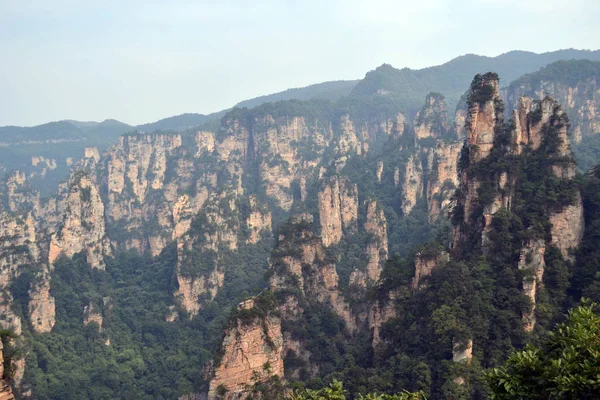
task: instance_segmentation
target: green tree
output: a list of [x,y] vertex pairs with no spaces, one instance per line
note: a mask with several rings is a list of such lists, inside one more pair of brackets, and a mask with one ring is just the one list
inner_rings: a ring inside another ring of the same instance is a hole
[[[346,400],[346,396],[347,392],[344,390],[342,382],[335,380],[328,387],[317,390],[304,389],[295,391],[288,400]],[[403,391],[402,393],[393,395],[372,393],[365,395],[360,394],[356,397],[360,400],[424,400],[425,398],[423,392],[418,392],[414,393]]]
[[595,312],[597,304],[582,300],[582,304],[570,311],[565,322],[557,325],[554,331],[550,332],[539,347],[528,345],[524,350],[514,353],[502,367],[492,369],[487,376],[492,392],[492,398],[500,400],[507,399],[596,399],[600,390],[600,319]]

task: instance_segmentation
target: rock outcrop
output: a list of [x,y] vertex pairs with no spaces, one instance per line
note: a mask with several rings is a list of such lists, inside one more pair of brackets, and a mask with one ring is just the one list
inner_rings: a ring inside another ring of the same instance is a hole
[[4,362],[5,361],[4,356],[4,350],[2,342],[0,340],[0,400],[12,400],[15,398],[12,392],[12,389],[10,385],[10,377],[5,375]]
[[333,176],[324,181],[322,189],[318,194],[318,204],[322,239],[325,246],[329,246],[338,243],[344,234],[356,230],[358,217],[358,192],[356,184],[352,184],[347,178]]
[[404,215],[408,215],[412,210],[418,201],[423,195],[424,183],[423,170],[420,159],[412,154],[406,164],[404,177],[402,185],[401,204],[401,208]]
[[272,233],[271,220],[271,213],[264,207],[261,208],[259,203],[255,196],[250,196],[249,201],[250,213],[245,221],[248,229],[249,235],[246,242],[251,244],[255,244],[262,238],[264,234],[270,235]]
[[531,309],[527,310],[522,313],[523,327],[524,331],[529,332],[533,331],[536,322],[535,311],[537,290],[539,286],[543,284],[543,278],[545,267],[545,261],[544,256],[546,248],[545,241],[542,239],[529,240],[521,250],[518,265],[518,270],[523,270],[527,272],[527,276],[523,278],[522,287],[522,292],[531,302]]
[[434,158],[432,171],[430,172],[427,187],[427,197],[428,213],[430,222],[436,221],[441,214],[445,214],[450,210],[452,203],[452,199],[459,184],[458,169],[458,163],[462,146],[461,144],[457,143],[448,144],[440,142],[434,150]]
[[83,322],[86,326],[92,323],[96,324],[101,333],[103,326],[103,317],[100,309],[94,304],[90,302],[87,306],[84,307],[83,314]]
[[224,266],[221,260],[221,250],[236,251],[239,243],[238,235],[240,231],[239,211],[237,210],[235,195],[215,194],[206,202],[202,212],[196,216],[187,233],[177,239],[177,254],[176,277],[178,284],[178,289],[175,293],[175,297],[178,302],[191,318],[195,316],[206,302],[214,299],[224,282]]
[[41,333],[50,332],[55,324],[55,300],[50,293],[50,275],[47,271],[43,271],[34,282],[32,282],[29,292],[29,302],[28,307],[30,320],[33,328],[36,332]]
[[378,281],[382,270],[388,258],[388,246],[387,223],[383,210],[378,207],[377,201],[371,200],[366,203],[366,219],[364,227],[365,231],[371,235],[371,238],[367,244],[366,251],[368,261],[367,270],[367,278],[373,282]]
[[105,265],[104,257],[112,254],[112,248],[105,229],[104,210],[104,205],[100,196],[98,188],[91,177],[82,169],[73,174],[69,180],[67,190],[63,199],[64,207],[63,221],[57,232],[52,236],[49,253],[49,264],[54,263],[59,256],[64,255],[70,257],[84,250],[89,265],[93,268],[104,269]]
[[477,76],[473,82],[468,97],[468,102],[469,106],[466,117],[465,124],[467,136],[467,141],[470,147],[470,162],[475,163],[483,159],[488,156],[493,146],[495,136],[499,129],[503,129],[503,113],[502,100],[500,99],[498,90],[499,84],[498,75],[491,73],[481,76]]
[[334,261],[328,255],[321,238],[315,235],[312,231],[313,217],[309,214],[302,214],[292,218],[278,239],[278,244],[271,257],[270,262],[273,274],[270,280],[270,288],[275,292],[281,290],[299,290],[303,297],[312,301],[330,305],[335,313],[344,321],[348,331],[353,332],[357,329],[355,319],[352,314],[349,305],[345,300],[339,288],[339,279]]
[[248,386],[262,381],[273,375],[284,376],[283,353],[283,337],[281,327],[281,319],[273,313],[256,311],[254,299],[247,299],[238,306],[239,317],[233,319],[226,331],[222,346],[223,355],[219,364],[215,370],[215,374],[210,383],[208,398],[229,400],[246,398],[249,393]]
[[421,110],[415,115],[414,122],[415,139],[435,138],[439,138],[443,136],[448,129],[447,116],[447,108],[444,96],[438,93],[431,93],[427,95],[425,104]]
[[12,311],[12,297],[9,287],[13,280],[17,277],[26,269],[37,266],[39,270],[35,275],[29,293],[29,315],[33,329],[39,332],[49,332],[54,325],[55,315],[55,307],[54,298],[49,294],[50,284],[48,266],[42,259],[42,250],[37,239],[36,224],[31,213],[24,215],[1,212],[0,217],[0,294],[4,317],[0,323],[1,328],[11,330],[20,335],[21,330],[21,319]]
[[[503,93],[508,105],[517,109],[522,97],[526,97],[541,100],[548,96],[554,98],[561,104],[571,120],[571,127],[574,141],[578,142],[584,137],[600,132],[600,79],[599,68],[594,63],[584,60],[562,61],[552,64],[538,72],[524,76],[512,83]],[[568,73],[569,69],[573,69],[573,73]],[[577,70],[580,67],[584,69]]]
[[560,211],[550,214],[549,219],[551,226],[551,232],[552,244],[556,245],[560,250],[563,256],[567,259],[573,260],[575,258],[570,254],[570,250],[576,250],[579,246],[583,237],[584,231],[584,213],[582,201],[580,193],[578,191],[574,203],[565,207]]
[[415,259],[415,275],[412,281],[411,286],[413,290],[417,290],[423,288],[425,284],[423,280],[431,275],[434,269],[441,267],[449,261],[449,254],[445,251],[441,249],[437,249],[434,251],[425,251],[417,253]]

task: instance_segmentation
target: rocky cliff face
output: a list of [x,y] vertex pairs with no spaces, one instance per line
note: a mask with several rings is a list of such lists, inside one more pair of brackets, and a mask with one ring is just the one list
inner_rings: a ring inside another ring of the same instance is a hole
[[265,234],[270,235],[272,231],[271,213],[264,207],[261,208],[259,203],[255,196],[250,196],[249,201],[250,213],[246,220],[246,224],[250,235],[246,241],[251,244],[256,244]]
[[438,93],[431,93],[427,95],[424,107],[418,112],[413,121],[415,134],[416,139],[435,138],[439,138],[446,133],[448,129],[447,114],[447,108],[444,96]]
[[356,331],[356,323],[349,306],[343,297],[339,287],[339,278],[336,270],[335,261],[328,255],[321,238],[315,235],[312,231],[313,217],[309,214],[302,214],[291,219],[285,233],[281,234],[278,240],[278,244],[271,257],[270,262],[273,274],[270,280],[271,290],[276,291],[287,289],[298,290],[307,299],[321,303],[329,303],[334,311],[345,323],[347,329],[351,332]]
[[274,314],[261,312],[255,309],[254,299],[248,299],[238,306],[239,317],[234,319],[225,333],[225,337],[222,346],[223,355],[219,364],[216,368],[214,377],[210,383],[208,398],[213,399],[223,398],[229,400],[247,398],[249,390],[248,386],[262,381],[273,375],[284,376],[283,353],[283,337],[281,327],[281,319]]
[[518,270],[526,270],[527,276],[523,278],[522,287],[523,294],[530,300],[532,308],[522,313],[523,327],[526,332],[532,332],[536,322],[535,311],[537,290],[539,286],[543,284],[543,278],[545,267],[545,261],[544,256],[546,248],[545,241],[541,239],[536,239],[528,242],[521,250],[518,265]]
[[[467,153],[462,155],[469,165],[475,165],[488,156],[493,148],[495,136],[503,132],[503,105],[498,93],[498,76],[492,72],[481,76],[477,74],[468,93],[468,109],[465,122]],[[481,180],[468,175],[467,168],[463,168],[460,174],[460,191],[461,195],[458,200],[458,209],[462,214],[462,224],[454,225],[454,245],[457,246],[460,241],[464,239],[464,226],[472,217],[471,213],[478,203],[478,190],[481,185]],[[486,222],[496,210],[487,210]],[[494,207],[498,202],[494,201]]]
[[459,184],[458,171],[458,163],[462,146],[460,143],[453,143],[449,144],[443,143],[439,143],[434,151],[433,167],[428,179],[427,188],[427,197],[428,211],[430,222],[437,220],[440,215],[447,214],[451,207],[453,196]]
[[93,179],[82,169],[73,174],[69,180],[66,192],[62,200],[64,207],[63,221],[57,232],[52,236],[49,253],[49,263],[53,264],[60,255],[70,257],[84,250],[89,265],[93,268],[105,269],[104,257],[112,254],[112,248],[105,229],[104,206],[97,186]]
[[493,146],[495,136],[499,129],[503,128],[503,111],[502,102],[498,93],[499,81],[497,75],[493,74],[486,74],[478,79],[472,84],[469,95],[469,106],[465,121],[465,127],[467,135],[467,140],[470,150],[469,156],[471,162],[475,163],[483,159],[488,156]]
[[[178,189],[190,187],[192,173],[189,160],[181,159],[167,171],[167,158],[174,153],[182,144],[181,135],[157,135],[135,134],[121,137],[118,144],[109,149],[99,166],[100,174],[104,176],[107,194],[106,205],[107,220],[111,225],[123,225],[129,239],[122,243],[116,243],[127,248],[136,248],[141,254],[149,249],[153,256],[161,252],[171,234],[173,228],[171,219],[173,206],[178,199]],[[178,177],[176,179],[167,179],[168,173]],[[161,229],[150,229],[149,223]],[[170,181],[177,180],[176,184]]]
[[417,253],[415,260],[415,275],[412,281],[411,286],[413,290],[417,290],[423,288],[425,284],[424,279],[430,276],[435,268],[441,267],[449,261],[449,254],[443,250],[439,249],[434,251],[422,252]]
[[3,346],[2,342],[0,340],[0,400],[13,400],[14,396],[12,392],[9,381],[10,377],[6,376],[5,375],[4,363]]
[[10,283],[27,269],[35,266],[39,266],[29,291],[29,315],[33,329],[39,332],[49,332],[55,324],[55,307],[54,298],[49,294],[50,286],[48,266],[42,258],[42,253],[37,236],[36,223],[31,213],[23,215],[1,212],[0,217],[0,290],[5,317],[1,323],[3,328],[11,330],[20,335],[21,330],[21,319],[12,311],[12,296],[9,289]]
[[356,184],[353,184],[346,178],[334,176],[323,182],[322,190],[318,194],[318,204],[322,239],[325,246],[329,246],[338,243],[344,234],[356,230],[358,217],[358,192]]
[[367,269],[367,278],[373,282],[378,281],[382,270],[388,258],[388,246],[387,223],[383,210],[379,208],[376,201],[372,200],[366,203],[366,219],[364,227],[365,231],[372,235],[371,239],[367,244],[366,250],[368,262]]
[[404,215],[408,215],[412,210],[418,201],[423,195],[423,180],[424,180],[422,164],[418,157],[419,156],[412,155],[406,164],[404,177],[402,185],[402,192],[401,197],[402,201],[401,208]]
[[237,250],[239,241],[240,223],[237,214],[235,197],[222,195],[213,197],[207,201],[203,210],[191,223],[191,230],[177,239],[177,257],[176,276],[178,284],[178,289],[175,293],[175,298],[191,318],[197,314],[205,302],[213,300],[224,283],[224,266],[221,260],[221,249],[232,251]]
[[[600,132],[600,83],[597,64],[581,60],[582,61],[560,62],[551,65],[539,72],[528,75],[514,82],[502,93],[508,105],[517,109],[522,97],[526,97],[541,100],[548,96],[557,100],[568,115],[571,121],[572,136],[574,141],[578,142],[584,137]],[[573,72],[571,79],[566,79],[569,74],[569,68],[577,68],[577,63],[582,63],[582,67],[592,66],[585,71]],[[562,66],[566,69],[550,74],[552,70]]]

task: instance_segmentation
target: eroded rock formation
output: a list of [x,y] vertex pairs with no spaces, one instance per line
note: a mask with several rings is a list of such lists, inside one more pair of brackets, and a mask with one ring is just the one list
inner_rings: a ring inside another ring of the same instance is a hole
[[338,243],[341,239],[344,233],[356,230],[358,217],[358,192],[356,184],[352,184],[347,178],[333,176],[325,181],[322,189],[318,194],[318,202],[321,231],[321,235],[324,245],[327,246]]
[[112,254],[112,248],[105,229],[104,208],[97,186],[92,179],[86,172],[79,170],[73,174],[69,180],[67,191],[63,199],[64,207],[63,221],[57,232],[52,236],[49,253],[49,264],[54,263],[59,256],[64,255],[70,257],[82,251],[86,253],[86,259],[91,268],[104,269],[105,265],[104,257]]
[[266,379],[272,375],[284,376],[283,353],[283,337],[281,327],[281,319],[273,313],[267,313],[263,315],[258,311],[253,313],[255,304],[253,299],[247,299],[238,306],[240,316],[232,320],[229,327],[226,331],[222,347],[223,356],[215,370],[215,374],[210,383],[208,398],[213,399],[222,398],[228,400],[246,398],[248,394],[248,386]]
[[447,110],[444,96],[438,93],[428,93],[425,104],[415,117],[413,122],[416,139],[435,138],[439,138],[445,134],[448,129],[447,116]]
[[402,201],[401,208],[404,214],[407,215],[412,211],[417,202],[423,195],[423,170],[420,159],[416,155],[411,155],[405,166],[405,172],[402,187],[402,193],[401,197]]

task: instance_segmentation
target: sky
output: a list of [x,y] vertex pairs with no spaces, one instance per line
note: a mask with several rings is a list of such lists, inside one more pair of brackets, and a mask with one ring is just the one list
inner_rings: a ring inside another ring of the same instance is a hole
[[398,67],[421,68],[440,64],[467,53],[495,56],[511,50],[543,52],[567,48],[600,50],[600,0],[240,0],[236,1],[218,0],[0,0],[0,125],[33,125],[64,119],[96,121],[112,118],[134,125],[188,112],[209,113],[228,108],[245,99],[329,80],[360,79],[369,71],[384,63]]

